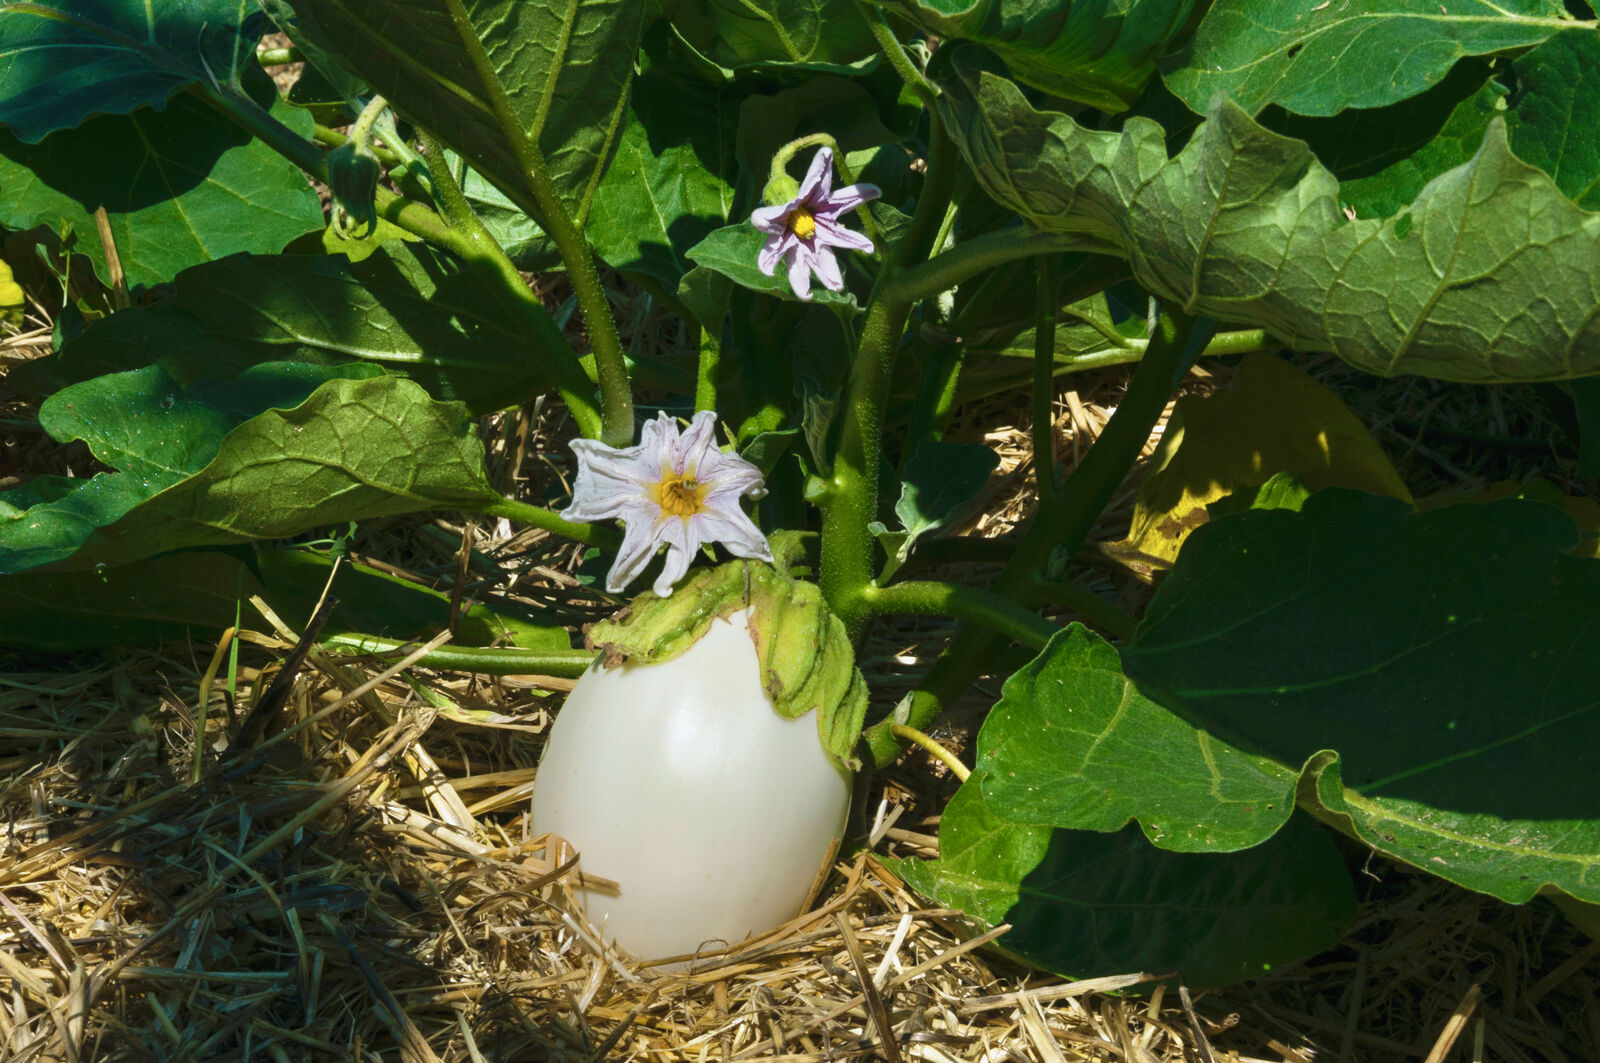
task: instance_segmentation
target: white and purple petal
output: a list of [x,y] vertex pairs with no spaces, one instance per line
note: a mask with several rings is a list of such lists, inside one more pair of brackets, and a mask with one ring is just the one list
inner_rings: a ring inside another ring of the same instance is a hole
[[831,149],[825,146],[818,149],[813,157],[794,203],[810,207],[825,202],[831,193],[833,153]]
[[847,248],[870,254],[875,250],[875,246],[869,237],[839,225],[836,221],[818,216],[816,220],[817,227],[816,240],[819,245],[824,245]]

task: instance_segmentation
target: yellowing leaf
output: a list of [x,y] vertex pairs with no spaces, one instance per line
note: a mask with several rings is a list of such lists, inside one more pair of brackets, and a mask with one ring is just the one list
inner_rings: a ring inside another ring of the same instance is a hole
[[1267,353],[1247,355],[1236,377],[1233,390],[1179,399],[1137,498],[1129,542],[1142,553],[1171,562],[1189,533],[1207,520],[1206,506],[1243,488],[1258,487],[1280,471],[1294,474],[1312,491],[1342,486],[1411,501],[1408,489],[1363,424],[1334,393],[1286,361]]

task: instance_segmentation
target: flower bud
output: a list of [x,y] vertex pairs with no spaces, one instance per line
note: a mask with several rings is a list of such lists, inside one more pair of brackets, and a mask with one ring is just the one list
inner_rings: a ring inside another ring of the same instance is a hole
[[[352,139],[329,152],[329,186],[334,198],[333,225],[336,233],[345,238],[364,239],[376,229],[375,193],[382,170],[380,163],[368,144]],[[365,230],[358,236],[354,233],[358,225]]]
[[787,174],[780,171],[769,181],[764,190],[763,195],[764,202],[769,206],[781,206],[797,199],[800,188],[799,182]]

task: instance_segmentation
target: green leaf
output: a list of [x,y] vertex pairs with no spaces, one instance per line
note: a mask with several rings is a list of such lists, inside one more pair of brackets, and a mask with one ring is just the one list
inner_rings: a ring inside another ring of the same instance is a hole
[[314,352],[324,360],[357,358],[407,373],[440,399],[466,402],[475,412],[487,412],[523,402],[546,389],[546,378],[524,336],[506,325],[508,309],[480,279],[445,255],[423,245],[391,242],[353,265],[341,256],[238,256],[186,271],[177,280],[178,306],[198,320],[208,335],[245,344]]
[[1494,55],[1529,48],[1573,24],[1560,0],[1452,0],[1447,5],[1430,0],[1354,0],[1312,6],[1269,0],[1215,0],[1183,53],[1164,73],[1167,87],[1197,113],[1207,112],[1216,93],[1225,93],[1252,114],[1273,103],[1297,114],[1331,116],[1344,109],[1380,107],[1418,95],[1445,78],[1453,64],[1464,57]]
[[0,122],[24,143],[36,143],[53,131],[75,127],[96,114],[126,114],[142,107],[162,108],[174,92],[191,83],[238,82],[254,65],[254,45],[259,36],[254,0],[163,0],[159,4],[130,0],[34,0],[0,3]]
[[[81,571],[30,572],[0,577],[0,645],[53,652],[137,643],[189,635],[212,636],[234,623],[237,608],[252,616],[248,597],[261,594],[274,610],[293,625],[303,622],[314,609],[327,582],[331,561],[306,549],[257,549],[253,561],[236,551],[182,550],[125,565]],[[323,630],[324,637],[340,634],[384,634],[398,638],[429,637],[449,624],[449,596],[346,560],[331,588],[339,601]],[[526,649],[570,649],[566,631],[501,604],[479,603],[464,611],[451,644],[476,646],[511,643]]]
[[[471,507],[497,497],[482,478],[483,451],[460,404],[433,402],[419,386],[402,378],[328,379],[301,401],[295,390],[323,375],[374,372],[361,364],[331,369],[273,363],[220,384],[208,380],[191,396],[158,366],[79,384],[54,395],[40,411],[45,428],[60,441],[82,437],[96,454],[116,455],[128,470],[65,483],[50,482],[0,494],[0,503],[23,511],[0,525],[0,574],[53,564],[76,568],[123,563],[168,550],[291,536],[325,524],[434,509]],[[253,408],[267,411],[244,419]]]
[[[184,95],[163,110],[97,117],[29,144],[0,131],[0,225],[17,231],[43,225],[57,231],[68,226],[77,236],[76,250],[88,253],[103,280],[110,277],[93,218],[94,207],[104,204],[122,266],[131,285],[164,283],[186,267],[241,251],[274,252],[304,233],[322,228],[322,210],[316,193],[296,167],[199,100]],[[313,123],[309,115],[280,105],[273,113],[297,132],[309,137]]]
[[1195,0],[1078,0],[1064,4],[1056,0],[878,0],[932,34],[949,41],[964,40],[986,45],[1004,60],[1016,79],[1052,94],[1113,112],[1123,111],[1139,95],[1155,70],[1155,59],[1185,24]]
[[801,73],[835,70],[877,55],[875,43],[852,0],[686,0],[672,9],[672,25],[685,44],[709,64],[729,78],[741,72],[774,71]]
[[613,162],[599,188],[587,233],[596,252],[613,268],[646,274],[674,292],[692,267],[686,252],[727,222],[733,203],[736,166],[733,150],[735,107],[723,101],[724,89],[692,88],[653,72],[640,80]]
[[1281,828],[1297,800],[1373,848],[1468,888],[1521,904],[1547,885],[1588,902],[1600,900],[1600,820],[1590,760],[1600,738],[1600,660],[1586,649],[1600,620],[1600,562],[1566,554],[1579,541],[1575,524],[1556,507],[1519,500],[1415,512],[1403,502],[1336,489],[1313,495],[1300,510],[1255,510],[1217,519],[1191,536],[1124,654],[1125,679],[1112,648],[1078,629],[1062,634],[1009,684],[979,737],[978,766],[990,774],[985,797],[1002,816],[1062,826],[1113,830],[1131,817],[1163,848],[1229,850],[1254,845]]
[[1551,175],[1562,192],[1579,205],[1591,210],[1600,209],[1600,36],[1592,29],[1560,32],[1511,64],[1518,85],[1508,123],[1511,146],[1518,156]]
[[1492,122],[1474,158],[1433,180],[1406,209],[1391,219],[1348,221],[1339,209],[1337,182],[1302,143],[1271,133],[1221,96],[1178,156],[1167,160],[1159,125],[1130,118],[1120,133],[1089,131],[1064,114],[1036,111],[1009,80],[971,66],[957,47],[938,77],[945,91],[936,104],[988,194],[1041,229],[1081,234],[1088,246],[1111,245],[1128,258],[1140,286],[1194,313],[1268,329],[1288,346],[1333,352],[1354,366],[1386,376],[1407,372],[1454,380],[1493,381],[1565,378],[1600,371],[1600,215],[1589,214],[1565,198],[1547,175],[1510,154],[1502,121]]
[[[645,5],[634,0],[576,0],[564,5],[519,3],[515,0],[465,0],[466,26],[455,25],[444,0],[429,0],[398,6],[378,0],[292,0],[300,34],[340,59],[397,108],[455,149],[525,212],[537,216],[530,178],[519,159],[518,142],[534,144],[545,156],[549,176],[568,211],[581,222],[585,217],[620,135]],[[515,126],[506,127],[496,118],[493,100],[504,94]]]
[[[688,259],[703,268],[713,271],[750,290],[790,301],[801,302],[790,287],[783,262],[772,276],[765,276],[757,266],[758,255],[767,237],[745,220],[716,230],[687,252]],[[811,302],[821,305],[838,305],[855,309],[859,306],[849,290],[834,292],[825,288],[813,278]],[[839,252],[841,268],[846,269],[854,252]]]
[[902,565],[920,538],[937,530],[962,515],[982,490],[999,464],[999,456],[985,445],[926,440],[918,444],[904,468],[901,493],[895,505],[895,512],[907,534],[897,547],[896,559]]
[[[1418,144],[1407,154],[1391,161],[1387,151],[1377,155],[1371,163],[1356,165],[1340,176],[1339,200],[1363,218],[1394,216],[1408,206],[1431,180],[1454,168],[1469,163],[1482,145],[1491,120],[1505,111],[1506,90],[1494,79],[1485,80],[1477,91],[1456,103],[1436,133],[1429,115],[1419,112],[1428,104],[1450,98],[1433,90],[1411,101],[1419,107],[1402,106],[1394,124],[1411,130]],[[1319,138],[1308,137],[1304,123],[1318,121],[1339,127],[1325,131],[1322,136],[1353,145],[1390,145],[1404,150],[1407,139],[1362,128],[1359,123],[1337,118],[1288,124],[1281,132],[1308,140],[1320,159],[1333,166]],[[1454,74],[1438,88],[1449,90]],[[1386,163],[1381,169],[1371,170],[1373,163]],[[1460,64],[1458,70],[1471,68]]]
[[1170,853],[1153,848],[1134,829],[1105,834],[1019,824],[1000,817],[984,805],[982,773],[974,773],[950,802],[940,822],[940,858],[932,861],[897,860],[893,869],[917,890],[993,925],[1012,924],[998,946],[1029,963],[1075,978],[1142,972],[1173,973],[1192,990],[1236,983],[1335,944],[1355,909],[1354,890],[1337,849],[1325,834],[1299,817],[1266,844],[1237,854]]
[[1311,492],[1338,485],[1411,501],[1411,494],[1363,422],[1329,389],[1288,362],[1268,353],[1247,354],[1229,390],[1179,397],[1138,490],[1128,542],[1141,553],[1172,562],[1189,533],[1206,521],[1208,507],[1236,492],[1256,488],[1283,471],[1293,473]]

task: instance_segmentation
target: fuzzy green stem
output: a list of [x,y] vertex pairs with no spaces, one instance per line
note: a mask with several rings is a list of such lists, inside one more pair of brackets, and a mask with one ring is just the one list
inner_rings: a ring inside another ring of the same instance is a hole
[[986,590],[939,581],[902,581],[886,587],[868,587],[862,594],[863,601],[874,614],[901,613],[918,615],[951,616],[976,622],[1025,646],[1040,650],[1059,628],[1010,599]]
[[[415,663],[430,668],[493,675],[544,675],[574,678],[582,675],[598,656],[597,652],[588,650],[554,651],[539,651],[505,648],[444,646],[425,655]],[[338,634],[322,640],[322,645],[352,650],[359,653],[382,655],[410,652],[416,644],[395,639],[359,634]]]
[[1062,605],[1077,613],[1092,624],[1124,642],[1131,640],[1138,623],[1135,617],[1098,594],[1080,585],[1066,581],[1038,578],[1035,582],[1033,599]]
[[1034,368],[1032,396],[1032,440],[1037,488],[1040,502],[1047,500],[1055,491],[1054,364],[1056,297],[1059,284],[1057,261],[1054,256],[1044,255],[1039,258],[1036,269],[1036,286]]
[[[845,397],[846,415],[825,496],[817,500],[823,511],[820,585],[833,611],[844,622],[852,640],[860,641],[873,614],[863,601],[863,592],[871,585],[875,545],[867,524],[877,519],[878,488],[883,412],[887,400],[895,350],[908,312],[908,305],[874,297],[870,302]],[[894,269],[886,261],[879,276],[879,288]]]
[[503,517],[562,535],[589,546],[614,549],[620,544],[620,537],[614,529],[595,524],[574,522],[566,520],[553,511],[509,498],[501,498],[479,507],[478,512],[491,516]]
[[[1211,322],[1186,318],[1174,325],[1169,318],[1149,347],[1111,421],[1059,491],[1038,507],[992,592],[1006,598],[1025,598],[1055,549],[1075,552],[1132,466],[1164,409],[1193,348],[1209,338]],[[968,626],[950,643],[912,698],[905,724],[924,730],[980,673],[1001,645],[998,636],[983,628]],[[885,765],[899,755],[900,746],[884,721],[869,729],[866,736],[876,764]]]
[[884,293],[889,298],[911,302],[935,296],[993,267],[1018,259],[1058,252],[1075,251],[1101,253],[1111,250],[1108,246],[1085,235],[1048,232],[1031,232],[1021,227],[1012,227],[983,235],[961,243],[920,264],[905,269],[898,273]]
[[925,732],[900,724],[892,724],[891,731],[895,737],[912,743],[922,748],[947,768],[960,782],[965,783],[972,772],[955,755]]
[[507,138],[542,216],[541,221],[561,255],[588,330],[596,361],[603,425],[598,437],[613,448],[631,445],[635,433],[631,386],[616,323],[595,265],[593,254],[580,228],[564,204],[552,180],[543,153],[512,110],[510,102],[461,0],[445,0],[447,12],[486,92],[498,126],[508,134]]
[[716,410],[717,392],[717,375],[720,358],[720,337],[715,336],[710,328],[700,328],[699,333],[699,359],[697,365],[695,396],[695,411]]
[[832,610],[842,619],[853,641],[860,642],[872,617],[861,596],[872,583],[875,543],[866,526],[877,517],[884,412],[887,404],[895,356],[912,300],[891,295],[896,275],[906,263],[922,260],[945,212],[954,183],[955,151],[935,117],[927,181],[904,240],[885,254],[871,294],[844,397],[845,415],[832,474],[825,482],[825,492],[815,500],[823,511],[819,582]]
[[453,227],[474,241],[486,238],[498,248],[498,242],[494,241],[466,199],[453,174],[439,142],[431,134],[421,137],[421,154],[428,167],[438,205]]
[[954,218],[951,202],[959,165],[959,155],[943,121],[936,112],[929,111],[930,132],[924,180],[910,227],[904,240],[898,249],[897,265],[907,268],[942,251],[943,241]]
[[[348,142],[350,138],[344,134],[317,123],[313,128],[312,138],[316,143],[332,147],[338,147]],[[403,161],[399,155],[385,147],[374,145],[368,145],[371,151],[388,170],[402,164]]]
[[870,31],[877,42],[882,53],[896,72],[917,97],[930,107],[940,93],[913,64],[899,41],[884,20],[882,8],[865,2],[858,2],[858,7]]

